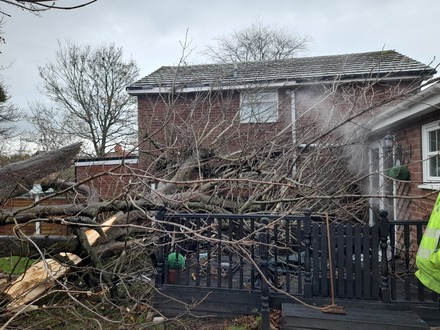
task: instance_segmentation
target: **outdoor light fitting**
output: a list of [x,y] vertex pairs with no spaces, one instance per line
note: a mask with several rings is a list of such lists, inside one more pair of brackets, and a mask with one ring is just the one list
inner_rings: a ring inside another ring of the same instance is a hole
[[392,149],[394,145],[394,136],[387,134],[383,139],[383,147],[387,149]]

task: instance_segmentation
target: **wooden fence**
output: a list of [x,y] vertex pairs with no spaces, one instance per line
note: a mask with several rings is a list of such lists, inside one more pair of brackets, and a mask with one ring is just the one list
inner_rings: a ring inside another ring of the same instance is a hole
[[[55,223],[47,222],[41,221],[43,222],[31,222],[20,227],[20,230],[27,235],[31,235],[37,233],[43,235],[57,235],[66,236],[71,235],[71,231],[67,226]],[[34,202],[33,198],[21,198],[17,198],[9,199],[0,209],[9,210],[19,208],[23,208],[30,205]],[[68,200],[64,198],[52,198],[43,202],[39,205],[60,205],[69,204]],[[14,229],[15,225],[11,224],[11,225],[0,226],[0,235],[14,235]]]

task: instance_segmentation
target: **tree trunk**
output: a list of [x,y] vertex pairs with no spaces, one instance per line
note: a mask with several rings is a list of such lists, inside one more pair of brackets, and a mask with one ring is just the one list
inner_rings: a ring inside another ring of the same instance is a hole
[[78,251],[79,245],[78,239],[72,236],[68,237],[64,236],[53,236],[37,235],[28,237],[25,239],[21,239],[14,236],[8,236],[0,235],[0,257],[16,256],[27,257],[41,257],[41,251],[53,255],[63,252],[69,252],[74,253]]
[[0,168],[0,202],[4,202],[6,200],[23,194],[32,189],[34,182],[43,178],[53,173],[64,169],[70,166],[73,160],[80,150],[81,146],[81,143],[76,143],[57,150],[45,152],[37,155],[29,159],[14,163]]

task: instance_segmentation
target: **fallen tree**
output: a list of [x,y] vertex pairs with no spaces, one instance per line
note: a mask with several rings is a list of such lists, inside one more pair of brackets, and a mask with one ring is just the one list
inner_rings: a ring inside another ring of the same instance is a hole
[[[63,258],[63,263],[56,259],[49,259],[45,258],[39,262],[35,263],[24,273],[7,287],[3,293],[10,302],[7,306],[7,309],[12,310],[16,309],[31,302],[47,291],[50,288],[55,285],[57,280],[68,272],[71,266],[78,265],[83,259],[76,254],[63,252],[58,255]],[[95,230],[90,229],[84,233],[84,242],[81,238],[81,234],[77,233],[77,236],[84,250],[91,254],[90,247],[97,242],[99,235]],[[115,215],[103,223],[103,227],[102,234],[109,230],[118,217]],[[94,259],[95,266],[99,265],[99,261]]]
[[4,166],[5,167],[0,168],[0,203],[4,203],[5,201],[14,197],[22,195],[32,189],[34,183],[54,173],[65,169],[71,166],[75,157],[79,152],[81,147],[81,143],[76,143],[57,150],[45,152],[25,160]]
[[[211,118],[209,123],[199,121],[190,126],[190,121],[169,120],[163,128],[163,141],[155,138],[152,133],[144,138],[154,147],[140,151],[147,153],[151,160],[146,168],[131,171],[130,164],[122,163],[78,182],[63,182],[56,178],[44,179],[44,186],[54,188],[55,192],[26,207],[1,210],[0,225],[14,225],[16,238],[0,238],[3,245],[13,242],[7,250],[10,255],[37,255],[43,259],[57,257],[62,253],[71,252],[80,255],[81,261],[72,272],[66,273],[56,282],[75,304],[81,304],[71,292],[102,292],[101,299],[107,299],[107,288],[112,286],[102,275],[107,273],[127,291],[131,280],[151,267],[150,253],[154,253],[157,237],[166,233],[155,218],[156,213],[163,204],[171,211],[234,213],[265,213],[288,214],[300,212],[306,207],[313,207],[315,212],[327,211],[341,220],[366,222],[369,198],[382,196],[369,194],[361,190],[362,182],[369,177],[364,171],[347,171],[350,160],[364,154],[366,148],[352,121],[360,116],[369,114],[387,102],[382,102],[363,107],[353,104],[353,113],[328,126],[310,128],[311,122],[306,120],[304,131],[297,132],[297,140],[291,141],[292,126],[280,131],[274,130],[269,143],[261,143],[268,127],[250,132],[232,131],[227,122]],[[3,196],[5,200],[44,177],[63,168],[57,161],[67,164],[71,157],[61,156],[60,151],[55,151],[26,162],[30,167],[21,170],[22,175],[14,176],[18,183],[13,184],[11,177],[14,166],[4,176],[8,188]],[[71,227],[74,235],[66,240],[57,237],[28,237],[20,230],[22,225],[35,221],[56,223]],[[97,195],[92,188],[94,180],[105,176],[121,179],[130,176],[125,189],[108,198]],[[101,235],[92,248],[86,245],[82,233],[84,228],[100,230],[99,224],[115,214],[119,214],[105,236]],[[72,195],[79,198],[69,198],[74,202],[63,205],[43,205],[43,202],[60,195]],[[226,145],[240,134],[248,134],[238,150],[229,150]],[[143,305],[142,299],[133,298],[130,291],[127,295],[131,306]],[[352,135],[340,134],[345,124]],[[91,310],[102,317],[102,311],[90,305]],[[123,175],[117,169],[122,166],[127,168]],[[54,157],[48,162],[39,162],[48,156]],[[33,174],[36,162],[42,167]],[[62,267],[70,267],[67,259]],[[182,231],[192,231],[186,227]]]

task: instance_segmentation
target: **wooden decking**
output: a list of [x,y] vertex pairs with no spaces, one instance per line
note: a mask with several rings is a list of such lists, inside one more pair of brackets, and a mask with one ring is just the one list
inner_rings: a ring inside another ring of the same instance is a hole
[[[282,329],[373,329],[377,330],[400,329],[428,329],[432,327],[440,327],[440,307],[432,303],[414,302],[385,303],[378,301],[369,301],[358,299],[336,299],[336,304],[345,308],[347,315],[327,314],[315,309],[304,306],[284,294],[276,293],[270,293],[270,308],[282,309]],[[257,291],[245,291],[237,289],[199,287],[196,291],[194,288],[183,285],[164,285],[155,292],[155,307],[160,309],[166,317],[188,316],[229,318],[244,315],[259,313],[259,309],[254,309],[261,302],[261,294]],[[297,296],[302,302],[319,307],[331,304],[330,299],[316,297],[309,299]]]
[[[378,329],[384,330],[421,329],[429,329],[432,327],[440,327],[440,311],[438,307],[432,305],[396,304],[387,304],[380,302],[370,302],[346,299],[346,300],[336,300],[337,305],[345,308],[346,315],[324,313],[299,304],[286,303],[282,304],[282,330],[299,329],[357,329],[361,330]],[[320,305],[330,304],[330,301],[320,300]]]

